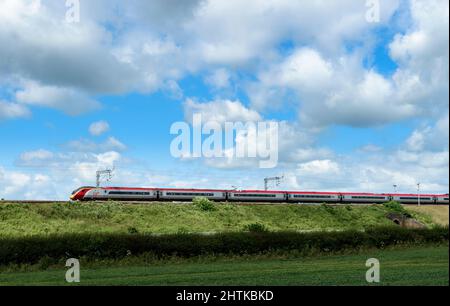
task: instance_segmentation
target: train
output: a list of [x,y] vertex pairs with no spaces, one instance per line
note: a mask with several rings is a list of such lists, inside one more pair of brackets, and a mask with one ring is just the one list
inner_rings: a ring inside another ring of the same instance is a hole
[[313,203],[348,204],[369,203],[374,204],[395,201],[404,204],[413,204],[444,205],[449,205],[449,194],[393,194],[330,192],[284,191],[240,190],[191,189],[150,188],[110,187],[80,187],[71,194],[70,199],[73,201],[106,201],[110,200],[125,201],[175,201],[184,202],[191,201],[195,198],[200,197],[219,202],[272,203]]

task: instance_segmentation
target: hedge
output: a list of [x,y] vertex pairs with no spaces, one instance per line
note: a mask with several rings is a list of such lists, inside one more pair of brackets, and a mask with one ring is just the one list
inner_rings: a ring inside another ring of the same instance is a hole
[[226,233],[210,235],[190,234],[178,234],[158,236],[154,235],[132,234],[83,234],[59,235],[19,238],[0,238],[0,265],[25,263],[34,264],[44,257],[59,260],[66,258],[119,259],[128,256],[150,253],[157,257],[173,256],[188,257],[207,255],[232,255],[255,254],[273,251],[299,251],[316,250],[320,252],[334,252],[348,249],[369,248],[380,248],[402,244],[419,244],[448,242],[449,234],[448,227],[440,227],[429,229],[408,229],[388,227],[389,228],[375,228],[364,231],[320,232],[303,233],[291,232],[257,232]]

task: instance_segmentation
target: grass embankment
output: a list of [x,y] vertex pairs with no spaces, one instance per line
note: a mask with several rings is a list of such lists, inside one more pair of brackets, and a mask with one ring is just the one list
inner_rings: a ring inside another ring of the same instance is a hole
[[[379,285],[449,285],[448,259],[448,246],[439,246],[377,250],[366,251],[358,254],[325,256],[314,258],[261,258],[257,260],[245,258],[224,258],[212,261],[155,263],[149,264],[145,261],[139,262],[111,262],[109,266],[97,267],[88,267],[81,261],[81,285],[368,285],[364,278],[368,268],[365,265],[367,258],[377,258],[380,262],[380,269],[381,281]],[[62,263],[59,268],[55,268],[45,271],[35,271],[8,273],[0,273],[0,285],[68,285],[65,281],[66,269]]]
[[[361,230],[375,226],[387,226],[393,223],[385,218],[389,209],[382,205],[366,206],[285,205],[281,206],[273,205],[242,206],[230,204],[215,205],[213,210],[205,211],[195,205],[184,205],[168,203],[160,204],[147,204],[127,205],[119,203],[68,203],[39,205],[25,204],[0,204],[0,236],[17,237],[36,235],[87,233],[133,233],[154,234],[232,232],[241,231],[250,224],[261,223],[271,231],[323,231],[356,229]],[[425,217],[421,218],[431,225],[433,220]]]
[[419,206],[409,205],[405,206],[408,211],[412,213],[413,217],[417,218],[419,221],[430,224],[431,223],[438,224],[444,226],[449,226],[449,205],[439,205],[423,206],[425,205]]

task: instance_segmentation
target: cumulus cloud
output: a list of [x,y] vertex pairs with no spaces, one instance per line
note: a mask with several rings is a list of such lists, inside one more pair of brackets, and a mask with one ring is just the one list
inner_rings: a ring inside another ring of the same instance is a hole
[[331,175],[336,174],[340,171],[339,166],[337,163],[330,160],[315,160],[310,162],[301,164],[298,165],[298,172],[301,173],[305,173],[306,175],[317,174],[326,174]]
[[113,137],[109,137],[105,142],[98,143],[85,139],[71,141],[65,146],[70,150],[76,152],[95,152],[118,151],[124,151],[128,148],[121,142]]
[[397,34],[389,47],[391,57],[399,64],[399,68],[394,77],[405,85],[404,97],[409,99],[413,95],[418,98],[418,102],[422,104],[425,109],[423,113],[439,116],[444,108],[448,113],[449,86],[448,88],[449,62],[449,43],[448,39],[449,35],[449,2],[445,0],[435,0],[429,1],[415,0],[411,0],[410,5],[410,10],[412,18],[413,26],[408,29],[405,34]]
[[109,131],[110,127],[108,123],[109,122],[103,121],[93,122],[89,127],[89,131],[91,135],[95,136],[99,136]]
[[205,103],[201,103],[197,102],[192,99],[187,99],[184,104],[185,117],[188,122],[192,122],[193,116],[195,114],[201,114],[204,121],[212,121],[221,124],[225,122],[257,122],[262,120],[262,117],[257,112],[246,107],[239,101],[221,100],[217,100]]
[[291,54],[284,58],[272,60],[258,72],[257,82],[252,82],[245,87],[254,107],[261,111],[279,105],[296,108],[301,122],[307,126],[326,127],[335,124],[363,127],[369,127],[391,123],[414,117],[418,118],[431,116],[435,118],[448,111],[448,0],[425,1],[413,0],[409,4],[413,25],[403,29],[407,33],[396,35],[389,46],[390,57],[399,67],[392,75],[381,74],[374,68],[364,63],[368,53],[363,48],[352,52],[335,53],[313,43],[306,47],[295,47]]
[[406,141],[406,148],[411,151],[421,152],[422,151],[431,151],[448,150],[449,146],[449,114],[447,113],[434,124],[432,125],[426,125],[419,129],[414,130],[413,132]]
[[35,151],[31,151],[25,152],[20,155],[20,161],[24,163],[24,164],[38,160],[41,161],[45,161],[43,162],[50,160],[54,158],[54,154],[47,150],[42,149]]
[[0,100],[0,120],[5,119],[21,118],[28,117],[30,116],[30,112],[28,108],[22,105],[16,103],[12,103],[3,101]]
[[43,86],[34,82],[26,82],[23,89],[19,90],[16,94],[16,100],[20,103],[28,105],[51,107],[52,108],[61,110],[70,115],[79,115],[100,108],[100,103],[90,98],[86,95],[79,91],[69,88],[53,86]]
[[[345,39],[365,38],[367,32],[371,29],[371,25],[365,20],[366,8],[364,4],[357,1],[308,2],[304,1],[300,2],[286,0],[278,1],[246,1],[246,9],[241,9],[241,2],[237,0],[226,1],[204,1],[195,12],[194,17],[186,22],[184,27],[191,36],[191,53],[196,53],[203,62],[211,64],[224,65],[245,65],[258,58],[270,58],[276,45],[283,42],[283,39],[288,39],[301,44],[309,44],[319,46],[330,53],[339,52]],[[381,18],[380,26],[388,22],[398,5],[397,0],[384,3],[381,7]]]
[[226,88],[230,86],[230,81],[231,77],[230,72],[225,69],[221,68],[213,72],[205,78],[206,83],[211,85],[216,88],[220,89],[222,88]]
[[[347,0],[336,3],[317,3],[284,1],[247,1],[245,10],[240,9],[242,3],[238,1],[220,1],[198,0],[178,2],[157,0],[153,1],[134,0],[126,5],[120,1],[90,1],[83,3],[82,22],[74,24],[64,22],[65,4],[50,1],[5,0],[0,3],[1,16],[0,21],[0,76],[12,76],[39,84],[40,90],[19,83],[12,87],[21,91],[21,99],[28,104],[57,108],[69,114],[77,114],[98,108],[98,102],[91,98],[93,95],[125,93],[137,91],[147,93],[166,87],[189,73],[210,71],[207,82],[223,88],[228,82],[225,67],[217,68],[217,64],[230,65],[232,69],[246,68],[257,62],[265,62],[273,58],[279,43],[287,39],[304,44],[309,43],[326,49],[326,53],[340,50],[345,40],[367,33],[371,27],[364,19],[366,7],[354,1]],[[382,6],[382,17],[380,25],[387,23],[398,5],[396,0]],[[48,94],[50,99],[43,99],[42,94]]]
[[[359,63],[360,59],[353,55],[345,56],[335,59],[326,59],[316,50],[308,48],[301,48],[278,64],[274,65],[266,71],[261,72],[259,76],[259,84],[253,84],[249,89],[249,94],[254,106],[260,108],[271,107],[274,102],[282,101],[289,91],[296,95],[300,121],[305,125],[318,127],[338,124],[362,127],[368,127],[397,121],[417,115],[419,111],[416,100],[412,96],[408,99],[403,93],[408,92],[404,87],[404,80],[386,78],[373,70],[364,70]],[[281,95],[278,99],[275,95]]]

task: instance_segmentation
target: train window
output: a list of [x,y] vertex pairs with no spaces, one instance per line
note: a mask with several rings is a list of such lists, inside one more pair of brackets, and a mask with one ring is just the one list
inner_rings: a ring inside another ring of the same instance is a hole
[[331,199],[332,197],[333,196],[317,195],[310,195],[300,194],[296,194],[295,193],[294,198],[314,198],[327,199]]
[[319,198],[328,199],[332,198],[332,196],[320,195],[295,195],[292,197],[297,198]]
[[[420,197],[400,197],[400,200],[418,200],[419,198]],[[431,200],[431,198],[421,197],[420,198],[422,200]]]
[[212,193],[190,193],[172,192],[167,192],[166,195],[169,196],[200,196],[211,197],[215,195]]
[[109,195],[150,195],[150,193],[148,192],[132,192],[116,191],[111,191],[110,190]]
[[382,200],[386,199],[386,197],[376,196],[352,196],[353,199],[378,199]]
[[274,194],[234,194],[234,196],[239,197],[265,197],[269,198],[269,197],[273,198],[277,196]]

